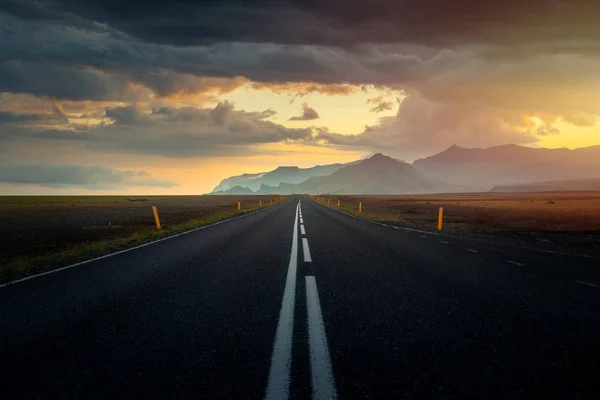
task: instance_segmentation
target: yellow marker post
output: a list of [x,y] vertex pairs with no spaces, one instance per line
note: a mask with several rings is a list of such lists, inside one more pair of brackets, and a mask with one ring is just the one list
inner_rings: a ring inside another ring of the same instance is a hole
[[237,202],[237,210],[240,211],[241,209],[241,203],[239,202]]
[[259,207],[262,207],[262,200],[259,200]]
[[443,222],[443,207],[440,207],[438,217],[438,230],[442,230]]
[[340,204],[341,206],[340,201],[341,200],[338,200],[337,205],[338,208],[340,208]]
[[330,199],[328,199],[328,205],[330,205]]
[[159,230],[161,229],[161,226],[157,210],[158,209],[154,206],[152,206],[152,208],[155,220],[156,225]]
[[359,213],[362,213],[362,204],[363,203],[359,202]]

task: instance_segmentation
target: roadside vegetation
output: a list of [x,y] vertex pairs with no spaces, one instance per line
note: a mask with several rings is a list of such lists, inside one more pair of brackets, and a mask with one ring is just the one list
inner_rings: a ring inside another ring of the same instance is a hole
[[[279,203],[276,197],[239,196],[235,198],[228,196],[179,196],[149,198],[142,204],[113,204],[109,203],[129,203],[128,197],[94,196],[89,198],[85,196],[61,197],[60,202],[54,197],[46,197],[42,200],[25,197],[9,203],[0,198],[0,210],[24,210],[22,214],[13,215],[17,222],[12,224],[2,224],[0,234],[4,239],[0,263],[0,282],[5,282],[79,262],[129,248],[245,214],[258,210],[260,201],[265,208]],[[152,203],[159,204],[158,211],[161,218],[161,230],[156,229],[151,209]],[[48,208],[42,207],[44,203],[63,203]],[[1,213],[0,223],[7,217],[7,213]],[[237,211],[237,203],[239,199],[241,209]],[[139,213],[144,218],[138,221]]]
[[[438,212],[440,207],[444,207],[443,230],[454,232],[491,234],[528,239],[535,241],[600,252],[600,192],[580,192],[516,193],[511,194],[491,193],[422,195],[369,195],[361,196],[341,195],[337,196],[329,195],[315,196],[316,200],[327,206],[337,209],[337,200],[342,204],[339,210],[373,220],[401,224],[418,228],[437,230]],[[362,204],[362,212],[359,212],[359,204]]]

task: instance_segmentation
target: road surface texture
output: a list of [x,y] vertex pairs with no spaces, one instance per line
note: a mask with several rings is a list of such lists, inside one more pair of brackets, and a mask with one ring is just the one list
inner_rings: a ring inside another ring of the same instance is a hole
[[71,268],[0,287],[0,399],[59,398],[71,399],[136,398],[183,399],[291,399],[566,398],[596,398],[600,397],[600,265],[597,259],[573,255],[563,255],[369,222],[317,204],[308,197],[294,196],[284,203],[259,212]]

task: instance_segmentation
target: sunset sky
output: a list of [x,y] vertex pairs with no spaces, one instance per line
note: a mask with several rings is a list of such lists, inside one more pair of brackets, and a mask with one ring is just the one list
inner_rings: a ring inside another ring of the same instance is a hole
[[72,1],[63,0],[11,1],[0,2],[0,194],[199,194],[209,192],[221,179],[246,172],[269,171],[280,165],[308,166],[351,161],[379,152],[408,161],[436,153],[450,146],[483,147],[512,143],[535,147],[584,147],[600,144],[598,117],[600,102],[600,2],[548,0],[517,1],[443,0],[359,0],[209,1],[174,0],[170,2],[106,0]]

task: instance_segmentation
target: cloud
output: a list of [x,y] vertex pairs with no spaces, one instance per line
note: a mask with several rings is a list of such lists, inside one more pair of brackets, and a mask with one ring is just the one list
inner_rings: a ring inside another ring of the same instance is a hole
[[323,131],[318,132],[316,139],[330,144],[348,147],[355,147],[384,152],[405,159],[410,160],[429,155],[455,144],[477,147],[486,147],[508,143],[523,144],[533,144],[539,140],[539,135],[554,134],[557,129],[550,124],[539,127],[532,121],[525,118],[520,118],[520,114],[514,115],[508,114],[504,116],[483,104],[464,102],[449,102],[433,100],[423,97],[419,92],[409,93],[400,106],[396,116],[381,118],[378,125],[368,127],[359,135],[345,135]]
[[87,68],[58,65],[52,65],[21,61],[5,61],[0,63],[0,92],[27,93],[59,99],[82,100],[122,100],[135,98],[135,93],[129,93],[129,85],[126,79],[117,75]]
[[177,185],[170,182],[160,181],[151,178],[149,174],[143,171],[135,171],[127,170],[123,171],[97,166],[67,165],[48,165],[26,164],[18,164],[16,165],[0,165],[0,182],[19,184],[34,184],[46,187],[58,188],[71,187],[78,187],[92,189],[103,189],[130,186],[146,186],[170,188]]
[[198,157],[243,156],[257,153],[257,146],[270,143],[311,143],[313,132],[310,128],[299,129],[285,127],[267,120],[275,114],[271,109],[260,112],[248,112],[235,109],[231,102],[221,102],[213,108],[175,107],[163,107],[150,110],[139,104],[134,104],[106,109],[106,117],[114,122],[80,129],[46,129],[24,126],[8,131],[0,131],[0,140],[26,143],[30,146],[41,147],[49,140],[84,145],[87,150],[100,153],[141,154],[158,155],[168,157]]
[[148,115],[142,110],[140,106],[136,104],[133,104],[129,106],[124,106],[109,108],[105,108],[105,116],[110,119],[114,121],[115,124],[132,125],[136,125],[150,122]]
[[214,123],[220,125],[224,125],[229,118],[233,112],[233,104],[227,101],[221,102],[210,112],[210,116]]
[[379,113],[385,111],[390,111],[393,109],[394,103],[391,101],[384,101],[377,104],[370,109],[371,112]]
[[[546,43],[568,41],[588,41],[600,37],[600,30],[594,17],[600,13],[600,4],[587,0],[560,1],[546,0],[487,2],[464,0],[449,2],[445,0],[429,0],[417,2],[409,0],[379,0],[366,5],[360,0],[324,0],[318,1],[294,0],[275,2],[191,2],[184,0],[174,0],[166,7],[161,3],[149,3],[141,7],[136,3],[127,3],[117,0],[92,0],[80,3],[64,0],[44,0],[36,2],[3,2],[0,11],[29,20],[44,21],[60,21],[64,24],[98,30],[112,36],[128,35],[147,42],[181,46],[203,45],[222,42],[239,42],[293,44],[311,44],[333,46],[354,46],[367,43],[409,43],[429,46],[433,45],[456,46],[473,43],[491,43],[507,46],[524,42]],[[106,25],[94,24],[87,21],[104,21]]]
[[307,103],[303,103],[302,108],[302,114],[299,116],[295,116],[290,118],[289,120],[292,121],[307,121],[314,120],[320,118],[318,113],[313,108],[309,107]]
[[562,116],[565,121],[574,125],[582,127],[588,127],[595,126],[597,122],[597,116],[593,114],[579,113],[574,114],[568,114]]
[[11,123],[17,123],[31,121],[40,121],[47,120],[49,116],[37,114],[18,114],[8,111],[0,111],[0,124]]
[[335,96],[346,95],[357,92],[359,89],[356,85],[342,84],[320,84],[312,82],[288,82],[284,83],[270,82],[266,83],[262,82],[252,82],[250,85],[251,88],[258,90],[266,89],[278,94],[292,94],[293,96],[290,103],[294,103],[296,99],[304,97],[314,93],[317,93],[322,95]]
[[57,103],[53,102],[51,105],[52,110],[55,115],[58,119],[60,121],[65,123],[69,123],[69,119],[67,114],[64,111],[61,105]]

